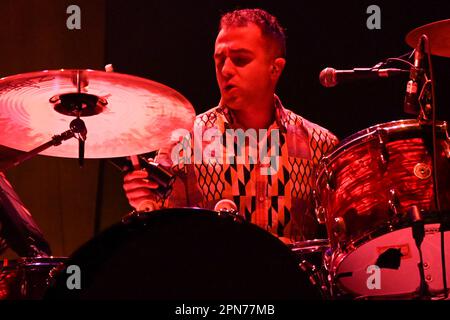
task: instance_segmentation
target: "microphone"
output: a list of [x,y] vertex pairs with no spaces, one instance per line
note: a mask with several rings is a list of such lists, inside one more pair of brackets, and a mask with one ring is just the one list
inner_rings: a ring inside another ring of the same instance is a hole
[[333,68],[327,67],[320,72],[319,80],[323,87],[333,87],[340,83],[351,81],[369,79],[386,78],[407,73],[408,71],[400,69],[394,68],[381,69],[375,68],[356,68],[349,70],[337,70]]
[[418,44],[414,52],[414,67],[411,67],[410,74],[410,79],[407,83],[406,89],[406,93],[404,101],[404,112],[410,114],[419,114],[419,108],[418,97],[419,91],[418,87],[421,80],[422,68],[422,63],[424,56],[424,36],[422,35],[419,39]]
[[232,212],[237,212],[238,210],[237,206],[234,201],[227,199],[223,199],[219,201],[215,204],[214,211],[221,212],[221,211]]

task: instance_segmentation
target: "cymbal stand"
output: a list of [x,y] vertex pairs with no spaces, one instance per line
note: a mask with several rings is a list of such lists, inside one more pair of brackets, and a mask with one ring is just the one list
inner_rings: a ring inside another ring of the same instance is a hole
[[79,150],[80,154],[79,159],[81,165],[83,163],[84,155],[84,141],[86,137],[87,130],[83,120],[78,117],[70,122],[70,129],[58,135],[53,136],[51,140],[25,153],[21,154],[6,162],[0,166],[0,172],[4,172],[9,169],[13,168],[22,163],[34,157],[43,151],[53,146],[57,146],[62,144],[62,142],[70,139],[75,137],[80,141],[80,145]]

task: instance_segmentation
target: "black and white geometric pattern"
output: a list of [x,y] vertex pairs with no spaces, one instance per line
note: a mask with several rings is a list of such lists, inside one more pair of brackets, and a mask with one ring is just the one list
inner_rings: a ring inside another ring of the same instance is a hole
[[[185,179],[186,189],[191,193],[198,192],[198,198],[202,200],[197,205],[206,208],[212,209],[217,201],[224,199],[232,199],[238,207],[239,211],[246,219],[275,234],[297,240],[308,238],[305,234],[305,221],[313,215],[311,205],[314,174],[317,166],[323,155],[331,151],[338,142],[337,138],[327,130],[303,118],[282,106],[279,100],[275,95],[276,113],[276,120],[269,130],[279,130],[279,143],[277,147],[279,156],[279,167],[274,169],[274,174],[265,175],[261,173],[263,168],[268,169],[259,161],[255,163],[226,163],[219,163],[212,161],[204,161],[197,163],[186,164],[185,171],[194,170],[195,174],[190,175],[195,179]],[[217,128],[222,135],[222,143],[225,149],[227,138],[226,129],[233,128],[233,119],[231,111],[222,105],[197,116],[195,123],[195,128],[202,132],[210,128]],[[238,144],[234,143],[235,155]],[[266,144],[270,145],[270,139]]]

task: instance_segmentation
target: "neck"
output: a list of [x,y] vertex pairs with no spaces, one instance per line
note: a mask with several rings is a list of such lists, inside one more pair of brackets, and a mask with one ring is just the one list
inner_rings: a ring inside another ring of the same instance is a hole
[[257,130],[262,129],[266,129],[273,123],[275,116],[275,108],[274,99],[272,95],[270,98],[263,101],[259,101],[252,105],[247,105],[244,109],[240,110],[232,110],[233,115],[237,126],[245,130],[251,128]]

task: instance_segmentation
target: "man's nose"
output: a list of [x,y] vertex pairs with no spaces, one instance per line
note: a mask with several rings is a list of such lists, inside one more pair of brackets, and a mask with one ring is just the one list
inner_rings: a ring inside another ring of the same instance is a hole
[[229,78],[233,76],[235,72],[235,68],[233,63],[232,63],[231,59],[227,58],[225,60],[221,70],[222,76],[226,78]]

